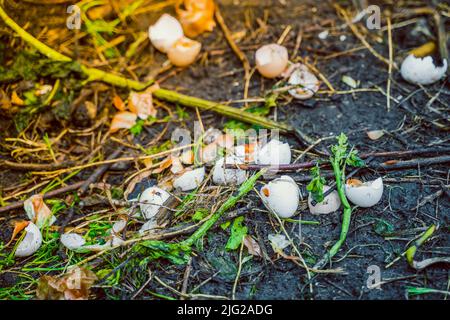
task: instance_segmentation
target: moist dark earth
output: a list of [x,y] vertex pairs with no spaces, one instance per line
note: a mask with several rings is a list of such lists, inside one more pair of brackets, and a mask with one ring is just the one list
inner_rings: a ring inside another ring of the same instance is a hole
[[[448,163],[392,172],[364,170],[360,176],[363,180],[383,176],[385,189],[382,201],[372,208],[357,208],[353,213],[347,240],[333,261],[331,268],[342,268],[345,273],[316,275],[312,280],[312,294],[304,270],[292,262],[276,255],[271,248],[267,235],[279,232],[278,222],[269,215],[253,191],[238,203],[238,208],[251,207],[243,212],[245,225],[267,255],[267,259],[254,257],[243,265],[236,292],[236,299],[444,299],[442,294],[407,296],[406,287],[423,287],[449,291],[450,275],[448,265],[436,264],[417,272],[402,258],[389,268],[384,267],[403,252],[411,241],[432,224],[440,225],[438,231],[417,251],[416,260],[450,255],[449,219],[450,209],[448,189],[450,169]],[[275,112],[277,120],[292,124],[314,139],[346,133],[350,143],[361,152],[408,150],[431,146],[449,147],[448,123],[450,92],[446,79],[420,90],[406,100],[407,96],[419,88],[404,81],[395,69],[392,74],[391,109],[387,111],[386,96],[378,91],[365,91],[330,95],[321,93],[306,102],[280,98]],[[311,1],[272,1],[219,1],[223,17],[232,32],[246,30],[245,15],[251,15],[253,32],[259,27],[255,19],[268,14],[266,30],[253,36],[249,30],[238,43],[254,66],[254,50],[262,44],[276,42],[289,24],[292,28],[283,43],[292,55],[299,30],[304,31],[297,57],[309,58],[338,92],[352,89],[340,80],[344,74],[360,82],[360,88],[379,88],[386,92],[387,66],[364,48],[332,59],[330,55],[361,46],[360,42],[347,27],[334,31],[324,40],[317,38],[320,32],[344,23],[330,3]],[[224,102],[243,99],[244,85],[244,69],[228,45],[218,25],[212,33],[202,35],[203,50],[209,53],[207,63],[197,63],[166,79],[160,86],[205,99]],[[195,293],[230,297],[239,264],[239,251],[224,250],[230,232],[215,227],[204,239],[202,248],[196,248],[192,257],[188,291],[201,285]],[[311,215],[303,202],[301,219],[320,221],[320,225],[301,225],[301,234],[298,223],[285,222],[285,227],[309,264],[314,264],[339,237],[342,211],[326,215]],[[129,299],[132,295],[132,288],[138,289],[148,276],[146,270],[132,270],[125,267],[123,281],[110,289],[95,288],[94,295],[100,299],[116,298]],[[425,35],[415,33],[416,22],[393,30],[394,56],[398,64],[407,51],[429,40]],[[181,288],[186,266],[175,266],[161,259],[148,265],[155,275],[174,288]],[[163,62],[165,58],[148,45],[139,53],[140,67],[134,71],[142,80]],[[248,97],[262,97],[274,84],[273,80],[263,79],[256,71],[250,81]],[[387,32],[368,31],[368,38],[381,37],[382,42],[370,41],[377,52],[388,58]],[[202,112],[203,126],[222,128],[230,120],[212,113]],[[368,289],[368,266],[379,266],[383,283],[380,289]],[[27,173],[1,169],[0,184],[3,188],[22,178]],[[131,22],[131,27],[144,30],[157,19],[161,12],[141,16]],[[0,288],[13,285],[18,276],[4,271],[0,276]],[[172,297],[172,292],[152,280],[145,289]],[[164,127],[155,124],[138,138],[147,142]],[[385,237],[377,233],[381,220],[394,226],[393,234]],[[305,147],[294,136],[283,136],[299,154]],[[369,140],[366,131],[382,129],[388,133],[376,141]],[[0,121],[3,128],[2,139],[13,129],[8,119],[3,116]],[[2,216],[4,224],[10,218],[24,215],[21,209]],[[122,182],[122,175],[115,172],[108,177],[110,183]],[[445,192],[431,201],[419,206],[425,197],[435,194],[441,190]],[[192,130],[195,113],[187,109],[191,117],[183,126]],[[22,26],[29,17],[10,13]],[[439,97],[431,103],[440,113],[434,112],[426,104],[439,92]],[[334,143],[335,139],[328,139],[319,145],[323,150]],[[36,34],[43,23],[38,21],[28,31]],[[396,9],[383,2],[378,2],[383,11]],[[88,177],[91,171],[85,170],[76,177],[82,179]],[[144,291],[137,299],[155,298]],[[432,124],[436,119],[445,124],[446,129]],[[424,19],[433,33],[433,19]],[[340,1],[341,6],[351,6],[351,1]],[[243,103],[236,102],[232,106],[243,107]],[[42,9],[30,5],[36,13]],[[8,158],[6,151],[2,151],[2,158]],[[170,128],[164,139],[170,139]],[[400,1],[398,8],[408,3]],[[341,35],[347,36],[344,41],[339,40]],[[11,235],[3,234],[1,238],[6,239]],[[54,6],[55,13],[62,8]],[[305,196],[305,183],[302,187]]]

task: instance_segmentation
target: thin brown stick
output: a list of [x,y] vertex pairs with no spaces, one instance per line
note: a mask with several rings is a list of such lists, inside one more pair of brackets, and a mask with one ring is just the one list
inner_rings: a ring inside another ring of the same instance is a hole
[[[370,52],[377,58],[381,61],[388,65],[390,65],[390,61],[381,55],[371,46],[352,21],[346,11],[338,4],[334,4],[334,5],[336,9],[343,17],[346,23],[350,28],[353,33]],[[397,71],[399,69],[398,68],[395,63],[393,66]]]
[[250,78],[250,73],[251,67],[249,61],[247,57],[237,45],[233,39],[231,32],[227,26],[222,16],[218,5],[216,3],[215,13],[215,17],[224,34],[225,37],[229,45],[233,51],[237,56],[241,62],[243,66],[245,74],[245,78],[244,95],[244,99],[248,99],[248,87],[247,83]]
[[[66,186],[49,192],[44,194],[43,197],[45,199],[49,198],[69,192],[74,191],[81,187],[85,182],[86,181],[82,181]],[[23,207],[24,201],[18,201],[6,206],[0,207],[0,214],[3,213],[16,209]]]

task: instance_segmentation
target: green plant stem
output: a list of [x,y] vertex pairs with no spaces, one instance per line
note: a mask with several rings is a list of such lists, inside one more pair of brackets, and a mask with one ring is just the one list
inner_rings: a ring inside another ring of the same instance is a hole
[[248,180],[238,189],[237,194],[232,196],[226,200],[214,214],[205,222],[187,239],[181,243],[190,247],[206,234],[209,229],[217,222],[224,213],[234,206],[235,206],[238,201],[249,192],[252,190],[257,180],[260,176],[264,174],[265,170],[261,170],[255,174]]
[[[290,126],[267,119],[242,110],[210,101],[194,97],[181,94],[174,91],[163,89],[159,89],[152,93],[155,97],[169,102],[176,103],[192,108],[197,108],[216,112],[225,116],[245,122],[271,129],[278,129],[284,132],[294,132]],[[144,90],[154,82],[153,80],[144,83],[138,81],[132,80],[94,68],[91,68],[80,64],[81,71],[89,78],[85,82],[96,81],[101,81],[115,86],[127,88],[139,91]],[[0,4],[0,16],[6,24],[11,28],[25,41],[35,48],[42,54],[55,61],[72,62],[71,58],[60,53],[41,42],[23,29],[8,16]]]
[[347,236],[350,224],[352,210],[350,205],[345,195],[343,180],[343,173],[340,166],[340,159],[332,159],[331,163],[335,176],[336,184],[336,188],[340,199],[344,207],[342,224],[340,236],[338,240],[326,254],[318,261],[314,267],[314,269],[322,269],[326,264],[329,261],[334,257],[339,250],[342,245],[345,241]]
[[414,267],[414,257],[416,252],[418,248],[432,236],[436,229],[436,225],[432,224],[414,243],[413,245],[408,248],[405,252],[405,254],[407,261],[411,267]]

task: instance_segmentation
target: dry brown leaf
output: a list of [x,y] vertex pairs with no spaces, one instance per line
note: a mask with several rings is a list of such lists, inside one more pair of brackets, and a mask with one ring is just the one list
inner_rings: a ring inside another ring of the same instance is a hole
[[249,254],[260,257],[262,257],[261,249],[258,243],[254,238],[249,235],[246,235],[244,238],[244,244],[248,250]]
[[114,107],[120,111],[124,111],[126,110],[126,106],[124,102],[123,101],[120,96],[116,95],[113,98],[113,103]]
[[94,103],[90,101],[86,101],[85,104],[85,105],[89,119],[94,120],[96,118],[97,114],[97,107]]
[[24,101],[17,95],[16,91],[13,91],[11,96],[11,100],[12,104],[19,105],[17,106],[22,106],[24,105]]
[[138,183],[151,176],[152,172],[153,171],[144,171],[131,179],[131,180],[127,186],[125,192],[124,190],[124,195],[125,199],[128,199],[129,194],[132,193]]
[[94,283],[98,278],[93,272],[85,268],[75,266],[66,273],[59,277],[47,276],[42,276],[39,280],[36,295],[39,300],[88,300],[90,289]]
[[212,31],[215,26],[214,15],[215,5],[213,0],[185,0],[183,1],[179,1],[176,7],[176,12],[182,25],[183,29],[185,33],[188,37],[195,37],[206,31]]
[[172,164],[172,158],[173,157],[169,156],[167,158],[162,161],[161,162],[158,168],[157,168],[152,171],[152,173],[156,174],[160,173],[171,166]]
[[7,95],[4,90],[0,89],[0,108],[6,110],[7,110],[11,108],[11,101]]
[[367,137],[368,135],[369,139],[373,140],[377,140],[383,136],[384,135],[384,131],[382,130],[375,130],[371,131],[368,131],[367,133]]
[[128,129],[132,127],[133,127],[137,120],[137,115],[131,112],[125,111],[121,111],[123,112],[119,112],[113,117],[110,128],[110,132],[115,132],[119,130],[120,129]]

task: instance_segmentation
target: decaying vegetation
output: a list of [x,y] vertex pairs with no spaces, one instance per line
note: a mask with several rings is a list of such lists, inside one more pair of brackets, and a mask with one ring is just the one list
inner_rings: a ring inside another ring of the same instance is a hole
[[[165,0],[115,1],[24,1],[0,0],[0,223],[0,299],[399,299],[446,298],[450,294],[449,259],[450,194],[449,91],[447,78],[449,7],[444,1],[379,1],[380,28],[368,28],[369,12],[361,16],[360,1],[186,1]],[[271,175],[272,153],[257,156],[263,148],[246,138],[240,159],[233,145],[246,129],[278,129],[281,142],[275,148],[289,161],[280,161],[276,175]],[[148,37],[148,28],[168,13],[180,21],[180,35],[167,45],[170,35]],[[368,187],[381,176],[383,189],[374,203],[348,192],[350,187]],[[80,7],[81,29],[67,27],[68,5]],[[182,129],[193,135],[196,126],[201,137],[184,146],[171,138]],[[223,156],[235,152],[223,166],[207,160],[211,152]],[[371,270],[379,270],[378,282],[370,282]],[[317,208],[332,196],[338,209],[330,204]],[[295,201],[282,197],[297,194]]]

